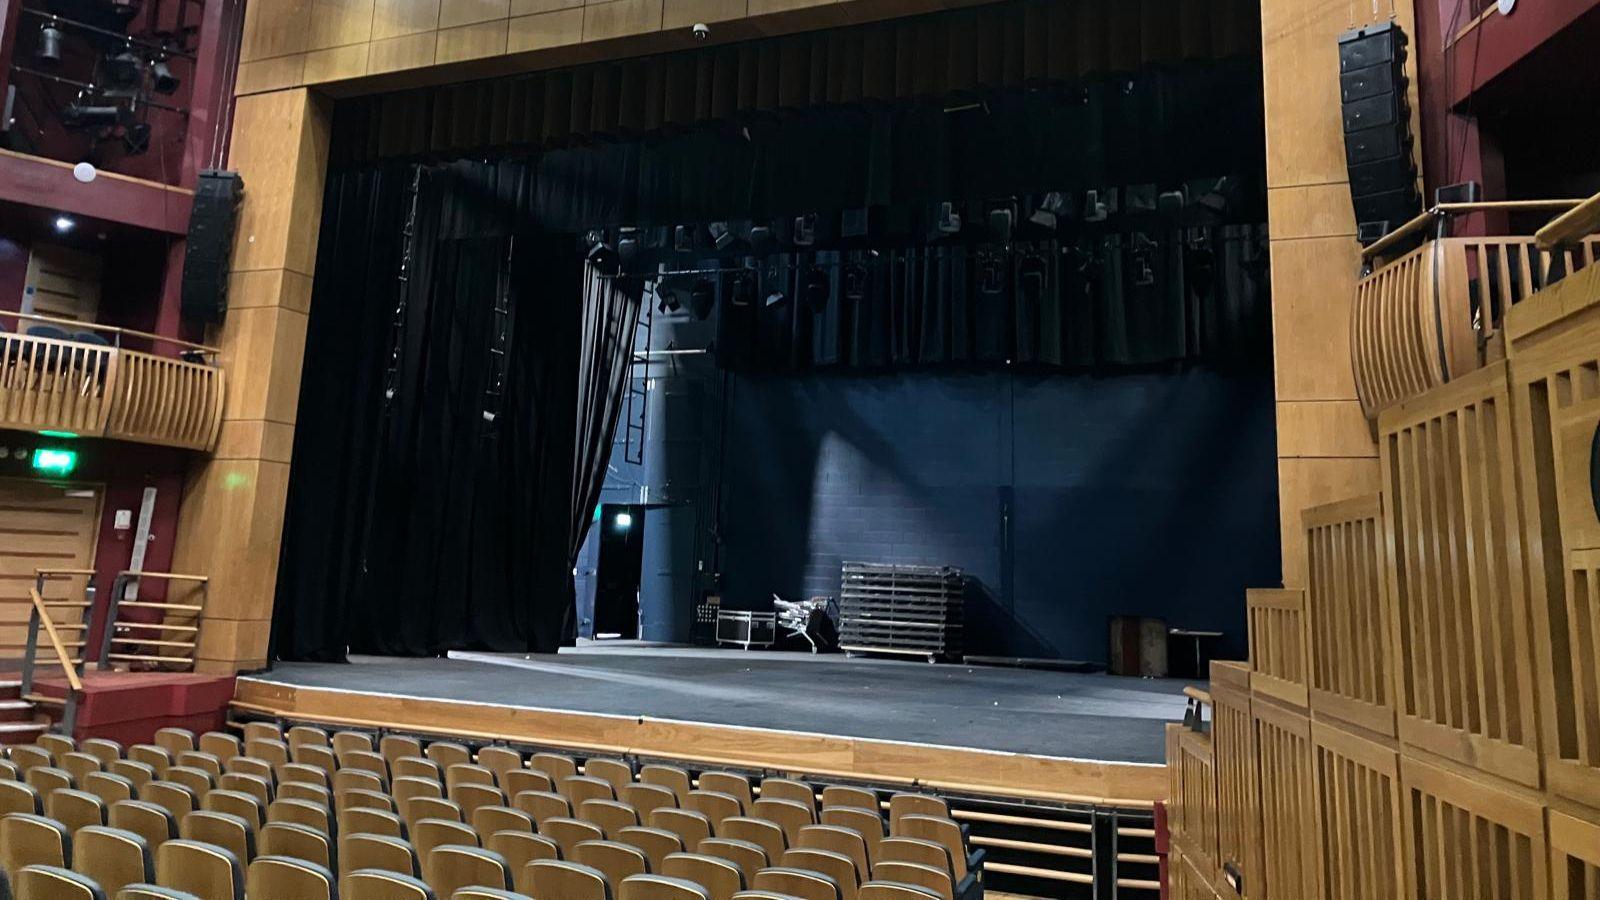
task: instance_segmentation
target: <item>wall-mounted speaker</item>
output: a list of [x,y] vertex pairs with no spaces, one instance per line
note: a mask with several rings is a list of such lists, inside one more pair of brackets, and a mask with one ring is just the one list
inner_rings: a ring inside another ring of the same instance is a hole
[[1386,22],[1343,33],[1339,39],[1339,49],[1342,120],[1350,190],[1362,243],[1370,243],[1421,212],[1408,93],[1409,82],[1404,70],[1408,41],[1398,23]]
[[217,323],[224,318],[227,308],[227,292],[231,255],[238,209],[243,193],[243,181],[237,173],[213,170],[200,172],[191,215],[181,291],[181,314],[185,320],[202,323]]

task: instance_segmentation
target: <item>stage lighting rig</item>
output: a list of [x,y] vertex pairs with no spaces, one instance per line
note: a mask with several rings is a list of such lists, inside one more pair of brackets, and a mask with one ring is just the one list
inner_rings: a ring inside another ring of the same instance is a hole
[[831,297],[832,288],[829,274],[822,266],[813,266],[804,274],[802,286],[802,296],[808,309],[819,314],[825,311]]
[[604,242],[604,235],[600,232],[596,231],[589,234],[590,247],[586,256],[587,261],[603,276],[614,277],[619,273],[621,261],[620,256],[614,248]]
[[151,82],[152,88],[156,93],[169,96],[175,93],[182,82],[173,72],[168,61],[165,57],[159,57],[150,65]]
[[103,59],[102,70],[108,83],[120,87],[133,87],[141,84],[143,77],[143,61],[130,45],[107,53]]
[[62,59],[62,46],[64,35],[59,24],[56,20],[52,19],[41,26],[35,53],[35,58],[37,62],[48,67],[53,67],[59,65]]

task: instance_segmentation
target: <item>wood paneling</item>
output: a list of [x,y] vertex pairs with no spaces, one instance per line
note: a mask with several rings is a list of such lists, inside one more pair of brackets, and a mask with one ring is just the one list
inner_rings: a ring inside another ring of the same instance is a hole
[[1320,896],[1320,822],[1310,724],[1305,715],[1257,697],[1251,703],[1259,758],[1263,868],[1261,897],[1271,900],[1301,900]]
[[[27,624],[32,608],[28,590],[35,585],[35,570],[40,568],[83,569],[92,568],[99,524],[100,492],[92,487],[0,478],[0,659],[19,660],[26,642]],[[78,626],[82,617],[80,608],[53,608],[52,620],[58,623],[64,639],[77,642],[87,637]],[[47,601],[82,600],[82,579],[46,581],[43,595]]]
[[93,435],[104,434],[111,408],[120,354],[111,347],[4,332],[0,334],[0,427],[24,431],[51,430]]
[[1251,714],[1250,673],[1247,665],[1230,662],[1212,662],[1210,689],[1214,701],[1212,730],[1216,778],[1218,865],[1239,872],[1241,887],[1236,893],[1245,900],[1254,900],[1262,895],[1260,798],[1255,731]]
[[1279,499],[1284,561],[1284,584],[1290,587],[1307,586],[1306,549],[1300,514],[1304,509],[1378,491],[1381,484],[1381,473],[1377,458],[1285,458],[1279,460]]
[[1360,900],[1386,900],[1402,896],[1404,844],[1398,755],[1394,747],[1370,741],[1336,726],[1315,722],[1311,727],[1316,754],[1324,896]]
[[1595,447],[1600,426],[1600,276],[1600,268],[1590,268],[1561,282],[1513,310],[1507,319],[1522,489],[1521,498],[1542,702],[1542,752],[1549,789],[1555,794],[1600,810],[1600,611],[1600,517],[1592,487]]
[[1551,850],[1552,900],[1586,900],[1600,896],[1600,819],[1582,819],[1554,811],[1550,813],[1549,840]]
[[1254,692],[1301,707],[1307,704],[1307,636],[1305,609],[1306,593],[1301,589],[1252,589],[1247,592],[1248,635],[1250,647],[1251,687]]
[[1384,412],[1380,420],[1386,506],[1387,562],[1399,660],[1396,682],[1400,737],[1406,742],[1461,763],[1534,787],[1539,783],[1532,657],[1506,363],[1497,363]]
[[1544,900],[1548,895],[1547,847],[1543,808],[1536,798],[1498,788],[1476,773],[1457,771],[1408,756],[1401,756],[1401,779],[1408,799],[1402,804],[1406,832],[1413,837],[1406,844],[1406,896],[1430,900],[1481,895],[1503,900]]
[[1393,618],[1390,600],[1382,494],[1373,494],[1305,510],[1303,517],[1309,564],[1308,629],[1310,707],[1315,718],[1331,717],[1389,736],[1395,735],[1393,642],[1390,629]]

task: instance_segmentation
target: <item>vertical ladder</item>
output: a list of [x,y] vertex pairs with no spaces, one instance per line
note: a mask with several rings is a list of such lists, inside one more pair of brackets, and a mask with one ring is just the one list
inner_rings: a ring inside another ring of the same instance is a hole
[[650,386],[649,367],[655,305],[653,288],[640,303],[640,316],[635,331],[629,371],[626,416],[624,424],[624,460],[630,465],[641,465],[643,461]]

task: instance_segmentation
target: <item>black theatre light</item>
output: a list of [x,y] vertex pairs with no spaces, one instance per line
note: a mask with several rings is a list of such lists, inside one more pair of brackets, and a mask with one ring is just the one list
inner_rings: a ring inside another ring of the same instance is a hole
[[804,273],[802,281],[802,297],[807,307],[814,313],[821,313],[825,311],[831,296],[831,287],[829,273],[823,268],[819,266],[814,266]]
[[721,250],[725,249],[733,243],[735,236],[726,222],[712,222],[709,226],[709,230],[714,242],[716,249]]
[[809,214],[794,218],[792,240],[795,245],[805,247],[814,246],[816,238],[817,214]]
[[695,235],[693,226],[679,225],[674,229],[674,247],[677,252],[688,252],[693,250],[695,245]]
[[596,231],[590,235],[591,245],[587,255],[587,260],[601,275],[614,276],[620,272],[621,259],[616,250],[604,242],[602,236]]
[[81,97],[62,109],[61,116],[63,123],[70,128],[90,128],[113,127],[120,125],[132,125],[132,112],[127,107],[118,105],[88,105]]
[[116,85],[131,86],[139,83],[142,76],[142,60],[129,46],[107,55],[104,60],[104,71],[108,82]]
[[152,87],[156,93],[164,95],[171,95],[176,92],[180,84],[180,80],[172,71],[168,62],[164,59],[158,59],[151,66]]
[[768,253],[775,249],[776,242],[770,226],[758,225],[750,228],[749,239],[753,252],[759,255]]
[[35,57],[39,63],[51,66],[59,64],[62,58],[62,44],[64,37],[63,33],[57,23],[53,20],[41,26]]
[[759,285],[755,273],[749,270],[743,270],[732,276],[732,284],[731,301],[734,306],[748,306],[754,303],[759,289]]
[[125,152],[131,156],[142,155],[150,150],[151,134],[151,126],[147,123],[138,123],[127,126],[124,131],[123,140]]

